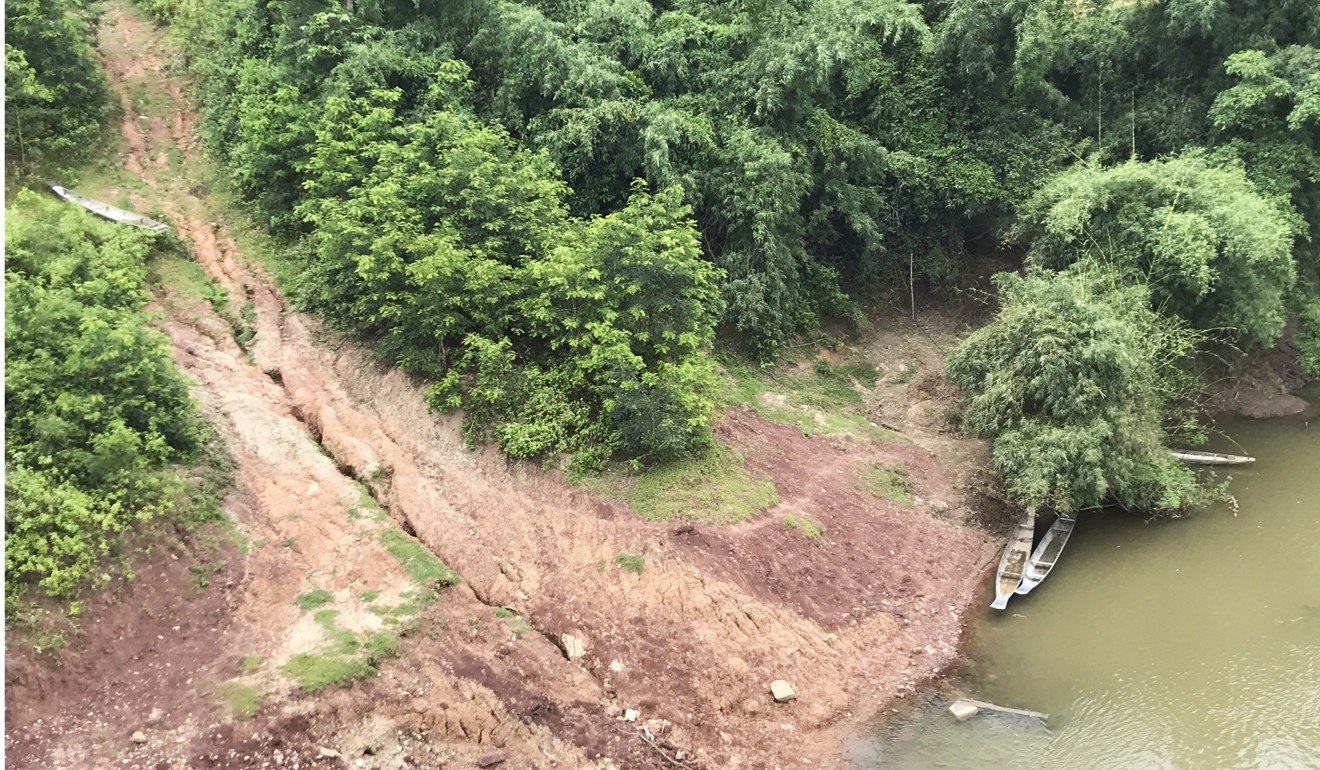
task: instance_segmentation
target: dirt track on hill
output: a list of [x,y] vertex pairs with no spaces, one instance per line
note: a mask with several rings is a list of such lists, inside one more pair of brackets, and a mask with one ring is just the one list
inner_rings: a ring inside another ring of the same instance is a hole
[[[9,738],[23,749],[21,767],[261,767],[280,749],[282,765],[395,767],[474,766],[479,758],[504,753],[508,767],[813,767],[840,765],[840,739],[887,702],[953,661],[967,600],[993,547],[977,532],[931,514],[963,503],[958,478],[937,455],[917,443],[813,437],[742,410],[724,416],[716,432],[774,482],[782,502],[747,523],[731,526],[652,522],[546,474],[464,446],[454,417],[430,413],[416,384],[289,307],[264,270],[244,259],[206,199],[170,162],[170,150],[195,158],[194,116],[165,65],[172,56],[160,33],[125,6],[111,5],[100,33],[111,81],[123,104],[124,166],[147,185],[140,204],[162,209],[208,276],[228,291],[235,317],[249,301],[253,338],[240,347],[227,320],[208,304],[164,292],[158,299],[177,362],[196,381],[195,396],[230,446],[240,484],[226,508],[250,537],[261,541],[226,594],[230,621],[213,637],[215,667],[256,652],[273,663],[259,680],[267,698],[254,720],[234,723],[206,699],[173,700],[179,708],[137,745],[126,734],[145,724],[150,699],[123,702],[95,647],[69,653],[88,673],[85,681],[28,690],[30,701],[11,704]],[[343,616],[368,631],[372,623],[357,597],[370,589],[398,596],[410,579],[378,541],[382,527],[401,527],[463,576],[426,610],[378,677],[312,696],[298,694],[279,672],[277,664],[322,642],[293,597],[316,586],[332,591]],[[857,491],[857,478],[865,464],[903,460],[916,480],[917,501],[910,509]],[[100,742],[49,725],[96,718],[88,709],[116,713],[115,735]],[[782,524],[787,513],[808,514],[825,524],[826,536],[812,542]],[[170,101],[140,116],[128,92],[137,78]],[[360,482],[384,509],[389,522],[349,514],[362,495]],[[797,687],[797,701],[773,703],[768,683],[783,678]],[[644,555],[645,571],[634,575],[615,566],[619,552]],[[99,694],[99,707],[60,703],[77,688]],[[564,634],[582,639],[585,655],[568,660]],[[516,612],[528,627],[493,616],[497,607]],[[637,722],[620,720],[625,708],[641,712]]]

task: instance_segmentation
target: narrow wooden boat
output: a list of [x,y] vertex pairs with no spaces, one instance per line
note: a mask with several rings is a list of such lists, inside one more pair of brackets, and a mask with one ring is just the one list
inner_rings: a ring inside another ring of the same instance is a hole
[[1251,457],[1217,453],[1182,450],[1173,450],[1172,454],[1175,458],[1190,464],[1219,466],[1228,465],[1237,465],[1255,462],[1255,458]]
[[108,220],[156,232],[163,232],[170,229],[167,225],[131,211],[124,210],[99,201],[79,195],[59,185],[50,184],[51,189],[60,197],[65,200],[79,205],[97,215]]
[[1028,509],[1019,521],[1009,539],[997,571],[996,580],[996,597],[990,607],[1001,610],[1006,608],[1008,600],[1021,583],[1028,558],[1030,554],[1034,537],[1035,519],[1035,509]]
[[1047,531],[1027,562],[1021,583],[1014,592],[1020,595],[1026,595],[1046,578],[1057,562],[1074,528],[1075,519],[1067,516],[1059,516]]

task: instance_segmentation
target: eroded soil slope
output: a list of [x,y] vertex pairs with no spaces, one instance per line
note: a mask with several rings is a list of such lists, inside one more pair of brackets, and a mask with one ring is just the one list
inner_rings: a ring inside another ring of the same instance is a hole
[[[289,306],[265,271],[241,255],[192,169],[199,156],[193,115],[168,67],[176,57],[158,32],[127,6],[110,5],[101,40],[113,84],[123,103],[124,167],[139,181],[108,191],[163,213],[228,300],[208,301],[167,282],[160,295],[161,327],[235,459],[239,484],[226,507],[255,545],[227,575],[216,624],[186,625],[210,650],[179,661],[209,683],[230,677],[263,693],[254,718],[237,722],[217,698],[171,698],[180,677],[133,671],[158,698],[130,697],[102,648],[91,645],[66,654],[86,675],[78,685],[11,691],[7,739],[22,767],[457,766],[504,758],[511,767],[793,767],[838,765],[839,738],[883,703],[954,660],[963,610],[992,546],[976,531],[951,521],[950,511],[965,510],[961,478],[922,441],[816,437],[737,408],[721,419],[716,433],[775,483],[781,502],[748,522],[732,526],[653,522],[546,473],[509,465],[491,452],[465,449],[453,418],[428,412],[416,385]],[[343,633],[363,637],[381,630],[402,632],[397,658],[382,662],[380,675],[311,694],[299,692],[281,666],[299,653],[318,654]],[[388,622],[418,589],[417,577],[386,548],[394,531],[422,544],[462,577],[427,606],[408,607],[405,624]],[[904,505],[861,491],[864,469],[897,461],[908,467],[916,489]],[[826,527],[815,540],[783,525],[788,514],[809,516]],[[768,691],[773,679],[790,680],[799,698],[777,705]],[[294,602],[316,588],[331,596],[315,614]],[[641,572],[623,570],[614,561],[621,552],[643,557]],[[250,671],[239,671],[245,655],[266,661]],[[153,722],[149,710],[168,703],[169,714]],[[170,656],[168,643],[141,652]],[[71,726],[105,724],[100,734]]]

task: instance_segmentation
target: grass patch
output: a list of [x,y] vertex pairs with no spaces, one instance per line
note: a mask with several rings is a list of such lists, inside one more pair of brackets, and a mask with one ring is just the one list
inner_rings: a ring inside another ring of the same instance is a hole
[[444,564],[419,543],[398,529],[386,529],[381,532],[380,539],[383,545],[409,575],[415,583],[428,586],[450,586],[459,582],[459,575]]
[[250,718],[259,710],[262,700],[261,690],[257,686],[234,680],[221,683],[216,689],[216,695],[228,705],[233,719],[238,720],[245,720]]
[[348,509],[347,514],[351,519],[358,520],[370,518],[380,521],[385,521],[388,515],[371,494],[365,485],[360,482],[355,482],[359,490],[359,502]]
[[379,597],[381,593],[380,589],[369,589],[363,592],[360,598],[363,603],[369,603],[374,601]]
[[229,318],[229,298],[227,290],[211,279],[197,263],[177,253],[168,252],[152,260],[150,264],[150,282],[164,286],[177,295],[192,301],[206,301],[222,317]]
[[249,672],[259,669],[264,661],[264,657],[256,653],[251,653],[243,656],[240,661],[238,667],[240,672]]
[[896,462],[891,465],[873,464],[864,469],[862,478],[859,484],[860,490],[906,506],[912,503],[909,472],[901,463]]
[[644,571],[645,565],[643,556],[638,554],[633,554],[622,552],[615,557],[615,562],[621,569],[636,574],[640,574]]
[[295,598],[294,604],[301,609],[306,610],[311,610],[333,601],[333,596],[328,590],[319,588],[304,593]]
[[854,359],[838,364],[819,358],[812,361],[810,367],[788,366],[758,370],[742,362],[724,360],[723,367],[728,379],[725,404],[744,404],[766,419],[796,426],[806,435],[846,434],[892,440],[899,435],[872,424],[862,413],[862,393],[858,388],[868,389],[874,387],[878,379],[878,370],[867,361]]
[[392,631],[380,630],[369,635],[365,641],[364,646],[368,662],[374,665],[386,658],[398,656],[398,634]]
[[511,629],[515,637],[519,639],[528,632],[533,629],[526,620],[515,612],[507,608],[499,607],[494,609],[494,616],[498,619],[504,621]]
[[334,655],[299,653],[291,658],[284,666],[284,670],[304,692],[311,693],[330,686],[370,676],[375,673],[375,668],[368,660]]
[[909,363],[900,373],[886,381],[886,384],[893,385],[901,385],[910,383],[915,379],[918,373],[918,369],[916,363]]
[[784,517],[784,524],[788,527],[796,530],[806,538],[813,541],[821,539],[826,530],[825,526],[817,520],[811,517],[803,515],[789,514]]
[[778,496],[771,482],[754,476],[745,466],[743,456],[727,445],[716,444],[701,455],[652,468],[635,480],[626,496],[634,510],[649,519],[666,520],[680,517],[708,523],[729,524],[749,519],[758,511],[777,504]]

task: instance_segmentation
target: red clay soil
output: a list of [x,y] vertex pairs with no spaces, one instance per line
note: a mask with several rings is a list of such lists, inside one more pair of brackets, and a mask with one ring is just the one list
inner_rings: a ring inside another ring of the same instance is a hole
[[[14,767],[321,767],[344,760],[354,767],[469,767],[504,756],[506,767],[665,767],[748,768],[840,766],[842,736],[954,660],[964,611],[994,546],[978,531],[938,517],[964,509],[960,479],[943,458],[916,443],[817,438],[740,410],[724,416],[716,431],[774,483],[782,502],[746,523],[727,527],[653,522],[542,472],[464,446],[454,417],[431,413],[415,384],[289,307],[265,272],[246,261],[189,181],[155,162],[171,145],[192,156],[191,113],[160,63],[169,53],[158,33],[128,9],[111,4],[101,32],[112,83],[122,95],[134,76],[150,80],[173,98],[168,114],[139,117],[125,95],[126,168],[141,176],[208,276],[255,309],[255,337],[244,350],[210,306],[165,293],[159,301],[177,362],[196,381],[195,396],[228,443],[240,483],[227,508],[249,537],[267,542],[231,569],[236,585],[215,595],[224,620],[192,617],[206,602],[182,604],[163,621],[204,646],[151,645],[161,626],[122,604],[93,611],[144,655],[163,655],[172,672],[150,680],[151,698],[114,683],[126,681],[124,656],[98,635],[67,659],[78,671],[35,673],[29,661],[9,702],[8,744],[25,747]],[[277,669],[291,654],[316,648],[315,629],[291,600],[309,587],[326,587],[348,609],[364,590],[403,591],[410,580],[378,542],[382,523],[348,514],[361,494],[355,480],[363,482],[393,521],[461,574],[463,582],[426,609],[379,676],[310,696],[299,694]],[[190,696],[186,678],[218,679],[248,652],[273,662],[261,680],[265,704],[250,722],[228,722],[212,698]],[[859,492],[856,482],[868,463],[905,462],[917,487],[912,508]],[[787,513],[810,515],[827,527],[821,540],[809,540],[782,524]],[[791,703],[774,703],[768,685],[786,678],[799,692]],[[619,552],[644,554],[646,568],[638,575],[614,566]],[[109,742],[96,743],[83,728],[106,713]],[[563,634],[580,637],[586,654],[569,661]],[[147,725],[151,707],[170,712],[164,724]],[[130,743],[127,730],[145,731],[147,743]],[[625,708],[641,712],[636,722],[620,719]],[[494,616],[502,606],[525,621]]]

